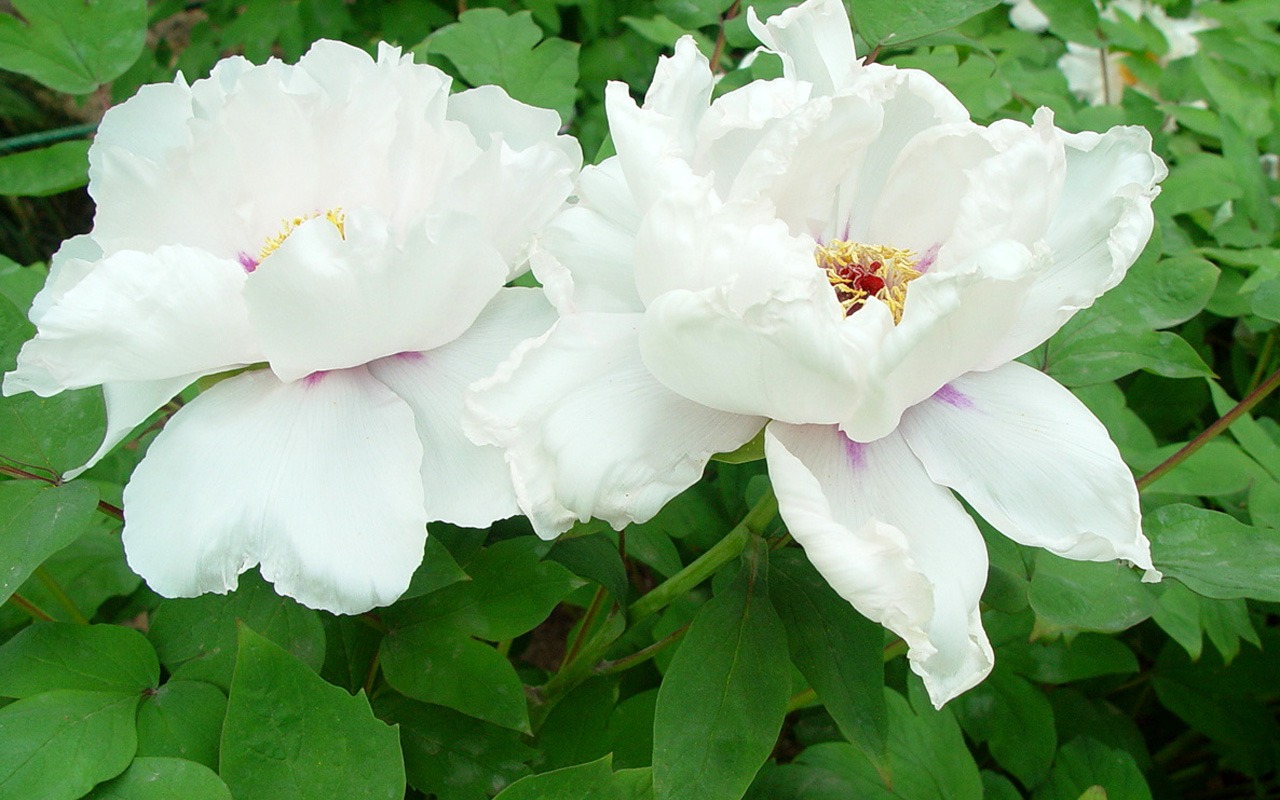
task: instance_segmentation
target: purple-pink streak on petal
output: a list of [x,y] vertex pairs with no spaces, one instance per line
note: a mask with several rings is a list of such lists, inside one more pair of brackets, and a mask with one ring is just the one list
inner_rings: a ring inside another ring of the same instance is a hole
[[972,408],[974,404],[971,398],[955,388],[950,384],[946,384],[933,394],[933,398],[957,408],[967,409]]

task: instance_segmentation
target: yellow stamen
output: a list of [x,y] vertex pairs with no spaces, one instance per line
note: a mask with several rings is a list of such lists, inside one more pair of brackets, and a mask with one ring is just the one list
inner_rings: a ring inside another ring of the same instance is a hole
[[336,207],[323,212],[318,212],[283,220],[280,232],[267,239],[260,251],[257,261],[261,263],[274,253],[295,230],[305,222],[322,216],[337,228],[340,236],[345,239],[345,214],[341,207]]
[[870,296],[874,296],[888,307],[896,324],[901,321],[906,298],[907,284],[922,274],[915,269],[919,259],[910,250],[879,245],[866,245],[854,242],[835,240],[815,249],[815,258],[819,267],[824,270],[846,315],[850,315],[862,307]]

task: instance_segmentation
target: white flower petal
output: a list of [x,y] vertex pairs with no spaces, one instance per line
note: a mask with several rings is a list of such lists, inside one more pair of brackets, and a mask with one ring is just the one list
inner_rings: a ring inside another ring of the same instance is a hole
[[20,352],[16,370],[5,377],[4,392],[33,391],[45,397],[68,388],[81,388],[111,381],[154,381],[195,373],[206,373],[261,360],[240,295],[246,277],[239,263],[220,259],[190,247],[164,247],[150,254],[122,250],[100,262],[39,314],[38,333]]
[[665,503],[698,480],[711,454],[737,449],[757,433],[765,420],[717,412],[673,394],[654,379],[639,359],[636,330],[640,314],[584,314],[563,317],[545,337],[523,344],[490,380],[479,382],[467,403],[473,439],[505,447],[521,505],[541,537],[549,538],[594,515],[618,528],[651,518]]
[[1007,334],[1011,321],[1007,310],[1018,307],[1033,281],[1040,263],[1025,247],[1007,239],[990,246],[950,272],[929,272],[909,284],[904,313],[899,325],[869,316],[870,304],[848,318],[848,327],[868,329],[868,337],[881,335],[866,362],[867,376],[860,386],[857,408],[839,420],[843,431],[858,442],[874,441],[895,429],[904,410],[926,399],[952,379],[974,369]]
[[923,678],[936,707],[980,682],[992,668],[994,656],[981,625],[978,605],[988,572],[985,544],[972,520],[948,491],[932,482],[900,436],[893,434],[871,444],[859,445],[845,438],[834,426],[796,426],[773,422],[766,428],[765,443],[769,472],[787,528],[831,586],[863,614],[889,628],[908,642],[911,668]]
[[977,368],[989,370],[1036,347],[1051,336],[1079,310],[1092,304],[1101,294],[1118,284],[1147,244],[1153,228],[1151,204],[1167,171],[1162,161],[1152,153],[1150,133],[1139,127],[1115,127],[1103,134],[1091,133],[1067,134],[1058,132],[1066,145],[1065,185],[1047,229],[1046,241],[1052,254],[1051,266],[1032,285],[1024,302],[1017,308],[1009,334]]
[[645,313],[639,341],[645,364],[665,386],[698,403],[732,413],[756,415],[796,422],[835,422],[848,416],[860,400],[867,353],[865,346],[853,346],[842,330],[839,308],[827,287],[824,294],[805,297],[780,296],[743,310],[735,309],[731,293],[714,288],[699,292],[671,291],[655,299]]
[[581,148],[573,137],[559,135],[560,117],[553,111],[537,108],[515,101],[498,87],[484,86],[454,95],[449,102],[449,118],[465,122],[485,152],[450,185],[449,208],[473,216],[481,225],[476,233],[500,252],[511,268],[513,277],[527,259],[532,236],[542,229],[569,195],[582,161]]
[[403,592],[422,557],[426,519],[419,471],[422,451],[409,407],[362,368],[332,373],[283,385],[267,370],[245,373],[215,385],[181,410],[155,440],[124,491],[126,522],[123,535],[129,565],[166,597],[234,590],[238,575],[256,564],[277,590],[311,607],[353,614],[392,602]]
[[30,321],[38,326],[45,313],[63,297],[67,292],[84,278],[104,256],[102,249],[91,235],[77,235],[63,242],[50,261],[49,273],[44,285],[34,298],[28,314]]
[[515,491],[501,449],[473,444],[462,430],[464,392],[470,384],[491,374],[522,340],[544,334],[556,320],[553,311],[537,289],[502,289],[462,337],[427,353],[405,353],[370,363],[369,372],[403,399],[413,409],[418,434],[423,444],[422,479],[427,518],[478,529],[519,512]]
[[785,75],[789,78],[813,83],[818,92],[828,94],[841,88],[848,82],[856,61],[851,27],[843,3],[838,0],[808,0],[803,3],[761,23],[753,8],[748,8],[748,24],[751,30],[764,45],[782,58]]
[[693,155],[696,131],[701,118],[707,111],[714,81],[709,62],[699,51],[693,38],[686,35],[677,40],[673,56],[660,56],[644,102],[645,109],[673,120],[673,131],[680,152],[686,156]]
[[[970,120],[967,111],[948,89],[930,75],[920,70],[896,68],[874,64],[858,69],[849,90],[883,105],[882,119],[876,136],[855,164],[856,172],[839,191],[839,211],[828,227],[828,238],[873,242],[867,234],[871,216],[881,203],[879,199],[892,170],[903,160],[903,153],[918,136],[939,126],[964,124]],[[930,183],[937,181],[937,176],[931,176]]]
[[366,208],[347,211],[343,232],[323,216],[301,224],[249,277],[244,290],[250,318],[272,369],[283,381],[295,380],[316,371],[354,367],[394,353],[429,350],[453,340],[463,333],[507,279],[507,267],[501,256],[465,225],[444,226],[438,234],[419,228],[404,243],[397,242],[383,220]]
[[543,286],[548,298],[562,315],[581,311],[628,312],[644,310],[637,293],[634,276],[635,234],[640,217],[616,156],[599,165],[586,167],[580,176],[577,189],[578,203],[557,215],[541,234],[530,256],[532,270]]
[[96,464],[139,425],[185,388],[205,373],[198,373],[157,381],[109,382],[102,384],[107,424],[102,443],[93,455],[82,465],[64,473],[63,478],[69,480],[76,478]]
[[1067,558],[1096,561],[1125,559],[1148,571],[1152,569],[1149,543],[1142,534],[1137,490],[1133,477],[1102,424],[1071,393],[1043,373],[1015,361],[989,372],[969,373],[953,381],[933,397],[906,411],[899,429],[934,481],[956,490],[992,525],[1019,543],[1044,548]]

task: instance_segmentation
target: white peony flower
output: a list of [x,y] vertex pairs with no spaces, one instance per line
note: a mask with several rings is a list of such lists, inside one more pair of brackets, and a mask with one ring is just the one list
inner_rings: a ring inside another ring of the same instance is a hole
[[1017,29],[1038,33],[1046,31],[1050,24],[1050,20],[1035,4],[1032,0],[1002,0],[1006,5],[1010,6],[1009,13],[1010,22]]
[[110,417],[106,439],[88,467],[179,391],[201,376],[237,370],[181,409],[155,440],[124,491],[128,563],[158,592],[169,597],[229,591],[254,564],[279,591],[313,607],[351,614],[396,600],[422,558],[428,520],[480,527],[519,510],[500,451],[471,444],[459,428],[464,387],[490,372],[519,340],[545,332],[554,317],[538,291],[503,288],[527,256],[530,239],[568,197],[581,155],[575,140],[558,134],[558,115],[516,102],[492,86],[449,95],[449,77],[384,45],[376,61],[351,45],[319,41],[294,67],[274,60],[258,67],[236,57],[219,62],[208,79],[149,86],[106,114],[90,153],[90,191],[98,205],[92,233],[66,242],[30,315],[38,330],[3,383],[6,395],[28,390],[43,395],[102,384]]
[[546,335],[523,344],[467,404],[477,438],[506,447],[522,506],[545,537],[594,514],[618,527],[645,519],[698,478],[710,454],[740,447],[764,428],[768,467],[786,524],[836,592],[908,641],[912,663],[938,705],[982,680],[993,661],[977,608],[988,570],[985,543],[952,488],[1010,538],[1080,560],[1124,559],[1151,571],[1134,481],[1102,425],[1063,386],[1012,359],[1043,342],[1075,313],[1120,281],[1152,233],[1151,201],[1165,172],[1143,129],[1067,135],[1042,110],[1031,127],[1011,120],[978,127],[949,92],[924,72],[857,63],[845,10],[839,0],[811,0],[751,29],[783,61],[785,78],[748,84],[709,103],[712,72],[688,37],[659,66],[642,108],[619,83],[609,86],[607,110],[618,155],[581,175],[577,204],[553,220],[532,262],[561,318]]
[[[1125,52],[1108,51],[1068,41],[1067,50],[1059,59],[1058,66],[1063,73],[1073,94],[1091,105],[1119,104],[1126,86],[1132,87],[1146,94],[1154,94],[1154,90],[1143,85],[1124,64]],[[1185,18],[1169,17],[1163,8],[1143,0],[1114,0],[1100,11],[1101,18],[1115,21],[1119,12],[1135,20],[1145,18],[1162,34],[1168,45],[1167,51],[1158,60],[1161,65],[1194,55],[1199,50],[1198,33],[1216,27],[1216,23],[1194,13]]]

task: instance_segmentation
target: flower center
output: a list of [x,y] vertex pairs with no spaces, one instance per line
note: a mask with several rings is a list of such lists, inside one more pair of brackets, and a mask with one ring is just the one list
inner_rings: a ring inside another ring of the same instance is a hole
[[283,220],[280,231],[265,241],[256,258],[241,251],[239,258],[246,271],[251,272],[277,250],[297,228],[306,222],[319,217],[327,219],[338,231],[340,236],[345,239],[345,214],[341,207],[336,207],[323,212],[316,212]]
[[901,321],[906,297],[907,284],[923,273],[915,268],[919,261],[910,250],[838,240],[817,247],[814,255],[818,265],[826,274],[847,317],[864,306],[868,298],[874,296],[889,308],[895,324]]

